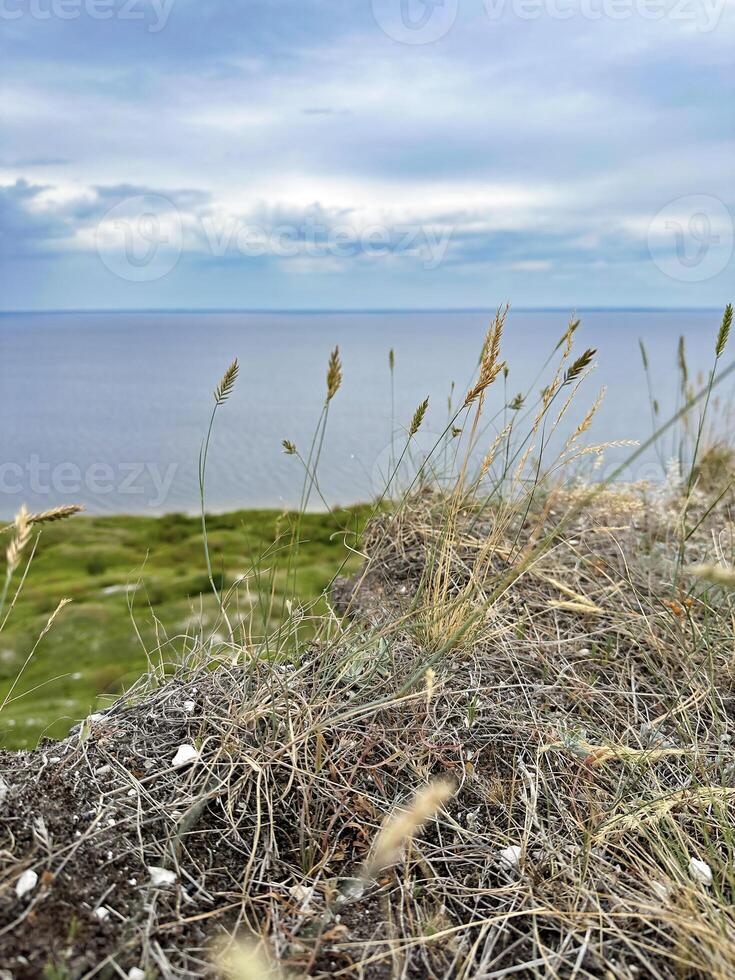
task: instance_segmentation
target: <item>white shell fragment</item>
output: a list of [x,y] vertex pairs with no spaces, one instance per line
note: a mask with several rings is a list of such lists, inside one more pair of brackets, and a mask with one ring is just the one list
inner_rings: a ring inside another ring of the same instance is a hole
[[512,845],[500,851],[498,855],[499,861],[502,867],[510,870],[519,868],[522,852],[522,848],[518,845]]
[[712,868],[705,862],[694,858],[689,861],[689,873],[694,880],[706,886],[712,885],[713,880]]
[[182,744],[178,749],[172,761],[173,768],[181,768],[199,760],[199,752],[192,744]]
[[161,888],[171,886],[176,883],[177,877],[173,871],[159,866],[148,866],[148,870],[152,886]]
[[22,898],[36,887],[38,880],[38,875],[33,869],[27,869],[20,875],[16,884],[16,897]]
[[93,910],[94,917],[101,921],[105,921],[109,917],[110,913],[109,909],[103,906],[101,906]]

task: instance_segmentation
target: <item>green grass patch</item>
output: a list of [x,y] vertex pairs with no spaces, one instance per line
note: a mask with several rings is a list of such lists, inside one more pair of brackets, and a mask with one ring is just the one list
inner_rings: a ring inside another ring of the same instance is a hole
[[[43,735],[63,737],[73,723],[124,690],[148,669],[149,660],[156,664],[176,663],[199,635],[209,640],[219,610],[206,573],[200,518],[171,513],[161,517],[82,517],[43,528],[23,590],[0,637],[0,703],[4,698],[61,597],[71,598],[38,648],[0,717],[0,743],[7,747],[30,747]],[[303,605],[315,604],[315,613],[324,612],[323,590],[342,567],[349,572],[360,562],[350,550],[370,509],[365,506],[301,516],[299,548],[294,552],[293,572],[289,577],[293,515],[270,510],[234,512],[210,516],[207,523],[214,579],[218,588],[238,590],[229,610],[242,634],[259,637],[277,625],[283,604],[293,593]]]

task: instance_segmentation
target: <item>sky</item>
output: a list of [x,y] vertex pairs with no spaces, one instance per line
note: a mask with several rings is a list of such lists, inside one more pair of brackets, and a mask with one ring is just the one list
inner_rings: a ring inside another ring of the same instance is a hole
[[0,310],[89,309],[372,309],[491,308],[506,300],[518,307],[720,307],[733,298],[735,191],[735,0],[1,0]]

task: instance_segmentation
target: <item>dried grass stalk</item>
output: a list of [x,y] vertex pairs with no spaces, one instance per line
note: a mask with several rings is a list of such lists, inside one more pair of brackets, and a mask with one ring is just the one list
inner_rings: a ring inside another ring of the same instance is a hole
[[9,577],[15,572],[21,559],[22,553],[29,541],[31,532],[31,526],[26,506],[22,505],[16,516],[14,523],[14,534],[6,550],[6,560],[7,564],[6,573]]

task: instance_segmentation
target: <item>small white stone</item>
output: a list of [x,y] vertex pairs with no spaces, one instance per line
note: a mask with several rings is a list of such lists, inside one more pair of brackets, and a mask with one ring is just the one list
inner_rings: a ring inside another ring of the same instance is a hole
[[693,858],[689,861],[689,873],[693,879],[706,886],[712,885],[713,880],[713,876],[711,868],[706,862]]
[[101,921],[105,921],[109,917],[110,913],[109,909],[103,906],[101,906],[93,910],[94,917]]
[[36,887],[38,880],[38,875],[33,869],[28,869],[19,876],[16,886],[16,897],[22,898]]
[[138,967],[131,967],[127,974],[128,980],[145,980],[145,974],[143,970]]
[[519,867],[522,853],[522,848],[518,845],[511,845],[500,851],[498,856],[501,866],[507,869],[516,869]]
[[303,885],[298,884],[290,887],[289,889],[289,893],[294,900],[304,909],[309,905],[314,893],[314,889]]
[[199,757],[199,752],[192,744],[182,744],[178,749],[172,761],[173,768],[182,768],[194,762],[198,761]]
[[175,884],[177,879],[176,874],[171,870],[156,866],[147,866],[152,886],[161,888],[171,886]]

